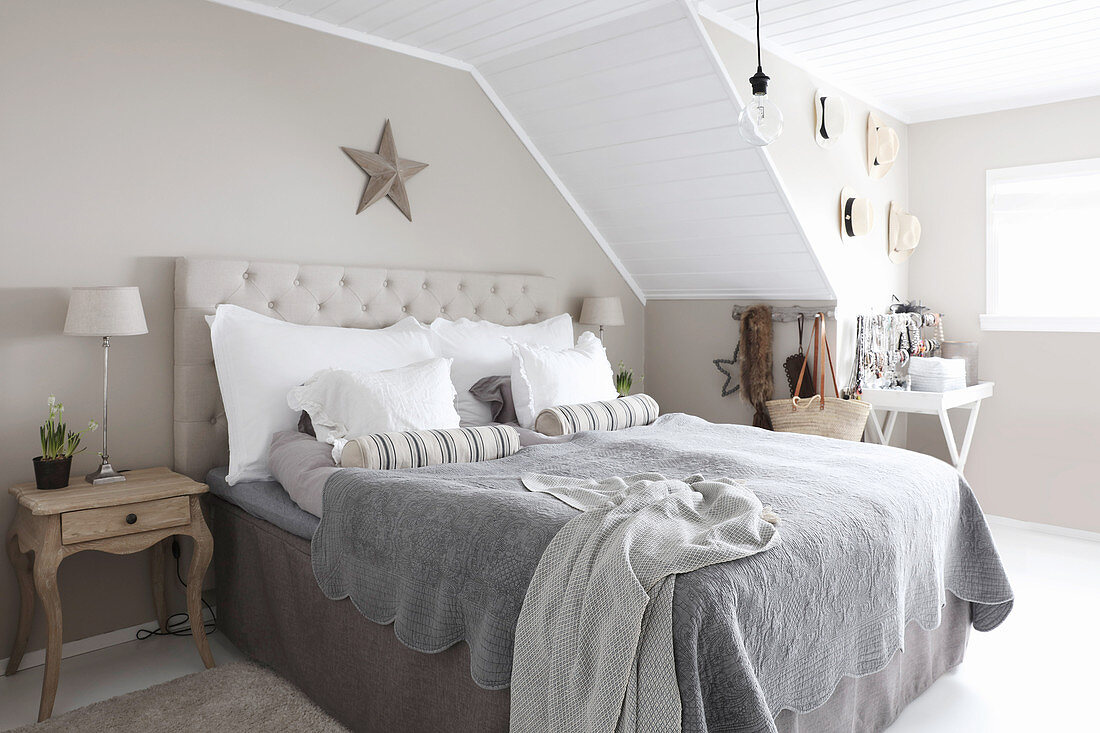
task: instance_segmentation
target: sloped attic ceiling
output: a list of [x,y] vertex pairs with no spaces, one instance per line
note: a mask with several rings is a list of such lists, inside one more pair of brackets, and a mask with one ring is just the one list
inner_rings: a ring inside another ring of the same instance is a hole
[[747,145],[735,126],[742,105],[691,4],[679,0],[252,0],[213,0],[225,4],[470,69],[641,298],[834,299],[834,293],[794,213],[767,152]]

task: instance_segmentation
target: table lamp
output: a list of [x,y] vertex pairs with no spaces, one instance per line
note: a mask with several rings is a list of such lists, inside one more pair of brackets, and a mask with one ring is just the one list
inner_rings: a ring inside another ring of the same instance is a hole
[[590,297],[583,300],[579,323],[586,325],[597,325],[599,329],[599,337],[602,344],[605,326],[620,326],[625,324],[620,297],[613,296],[607,297]]
[[100,467],[86,476],[85,480],[93,485],[124,481],[125,477],[114,469],[109,462],[108,447],[108,360],[111,336],[145,335],[148,331],[138,288],[133,286],[93,287],[73,288],[70,299],[64,329],[64,335],[89,336],[98,336],[102,338],[104,365],[103,398],[103,419],[102,424],[103,442]]

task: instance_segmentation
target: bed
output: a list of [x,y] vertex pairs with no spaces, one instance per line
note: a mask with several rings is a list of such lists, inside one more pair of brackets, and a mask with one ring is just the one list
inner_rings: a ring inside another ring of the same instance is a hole
[[[560,312],[553,282],[545,278],[516,275],[352,268],[239,261],[178,260],[176,272],[175,352],[175,469],[211,485],[210,515],[215,539],[215,564],[220,628],[244,652],[278,671],[354,730],[508,730],[509,690],[480,687],[473,679],[470,646],[462,641],[425,655],[400,642],[394,627],[369,621],[351,599],[328,600],[315,579],[310,541],[317,519],[298,508],[278,485],[226,485],[216,469],[227,464],[227,436],[204,318],[218,303],[231,303],[292,322],[371,328],[387,325],[409,314],[427,322],[438,316],[484,318],[509,325],[535,321]],[[792,731],[880,730],[938,677],[962,662],[975,604],[946,593],[935,623],[915,619],[903,626],[904,650],[842,679],[815,703],[777,710],[768,720],[746,724],[732,716],[696,715],[684,730],[767,730]],[[1010,598],[999,598],[999,619],[1011,608]],[[860,450],[890,450],[875,446],[860,446]]]

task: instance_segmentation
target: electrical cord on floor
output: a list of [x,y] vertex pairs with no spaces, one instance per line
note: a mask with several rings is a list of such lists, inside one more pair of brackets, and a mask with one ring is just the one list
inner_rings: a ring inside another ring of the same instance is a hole
[[[169,616],[166,626],[166,630],[162,631],[159,627],[148,629],[143,628],[138,630],[135,635],[137,640],[143,640],[157,636],[193,636],[190,627],[190,618],[188,612],[179,612]],[[180,546],[177,538],[172,539],[171,551],[175,561],[175,571],[180,584],[186,589],[188,584],[183,580],[180,570]],[[208,603],[199,595],[205,609],[210,613],[210,620],[203,620],[203,627],[207,635],[214,633],[217,629],[217,621],[215,613]]]

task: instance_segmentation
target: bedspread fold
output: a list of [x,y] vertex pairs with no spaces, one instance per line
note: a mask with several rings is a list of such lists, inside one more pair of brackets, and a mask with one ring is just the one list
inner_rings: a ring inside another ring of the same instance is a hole
[[709,565],[736,560],[765,550],[781,541],[774,524],[777,520],[744,485],[724,478],[708,480],[696,474],[679,481],[652,473],[598,481],[529,473],[521,478],[526,489],[549,494],[584,512],[566,523],[544,552],[526,594],[516,629],[511,688],[511,729],[528,733],[564,731],[671,733],[680,731],[681,709],[673,649],[673,599],[676,575]]

